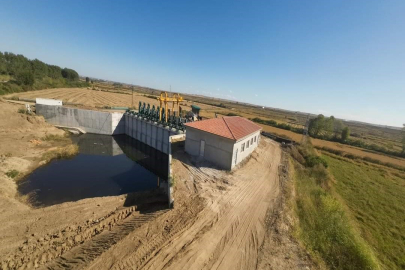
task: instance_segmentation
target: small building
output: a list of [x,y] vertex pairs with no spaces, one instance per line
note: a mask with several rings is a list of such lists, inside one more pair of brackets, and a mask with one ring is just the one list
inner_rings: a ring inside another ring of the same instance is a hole
[[251,154],[258,145],[260,138],[261,127],[249,120],[238,116],[215,118],[196,122],[186,123],[186,134],[185,149],[188,154],[195,156],[200,156],[206,160],[214,163],[220,167],[227,170],[231,170],[239,163]]
[[200,107],[195,105],[191,105],[192,111],[198,118],[200,111]]
[[186,116],[189,120],[194,121],[196,121],[200,119],[199,115],[200,111],[200,107],[199,107],[195,105],[191,105],[191,112],[190,110]]

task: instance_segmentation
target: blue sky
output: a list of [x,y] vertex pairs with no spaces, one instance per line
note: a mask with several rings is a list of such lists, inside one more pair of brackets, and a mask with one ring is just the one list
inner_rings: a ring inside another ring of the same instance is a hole
[[192,93],[237,100],[267,106],[326,115],[381,124],[400,126],[405,122],[405,1],[337,1],[117,1],[2,1],[0,5],[0,51],[9,51],[61,66],[73,68],[83,75],[168,90]]

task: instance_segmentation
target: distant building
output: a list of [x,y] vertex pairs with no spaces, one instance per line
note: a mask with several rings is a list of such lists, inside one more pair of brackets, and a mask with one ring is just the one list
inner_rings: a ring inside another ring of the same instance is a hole
[[188,112],[189,113],[185,116],[188,118],[192,120],[192,121],[196,121],[200,119],[199,115],[200,111],[200,107],[199,107],[195,105],[191,105],[191,108],[192,110]]
[[260,138],[261,127],[249,120],[238,116],[231,117],[223,117],[188,123],[185,124],[186,128],[186,136],[185,149],[188,154],[195,156],[199,156],[209,161],[214,163],[220,167],[227,170],[231,170],[239,163],[251,154],[258,145]]
[[199,116],[200,111],[200,107],[195,105],[191,105],[192,111],[196,116]]

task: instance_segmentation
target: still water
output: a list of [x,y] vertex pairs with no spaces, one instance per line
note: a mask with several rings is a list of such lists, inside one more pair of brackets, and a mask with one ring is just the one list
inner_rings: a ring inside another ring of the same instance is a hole
[[86,198],[117,195],[160,188],[164,190],[167,186],[168,156],[126,135],[112,136],[86,134],[73,137],[73,141],[79,145],[79,154],[70,159],[55,160],[44,166],[37,169],[20,182],[18,189],[21,195],[29,195],[30,201],[34,206],[46,206],[71,201],[75,201]]

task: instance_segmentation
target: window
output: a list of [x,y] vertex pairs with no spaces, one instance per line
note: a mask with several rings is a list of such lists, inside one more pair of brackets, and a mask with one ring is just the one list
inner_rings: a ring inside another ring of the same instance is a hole
[[253,138],[251,138],[251,143],[250,143],[252,146],[253,142]]
[[248,139],[246,148],[249,148],[249,143],[250,141]]
[[256,135],[254,138],[254,142],[256,142]]
[[243,143],[241,147],[241,152],[243,152],[245,148],[245,143]]

